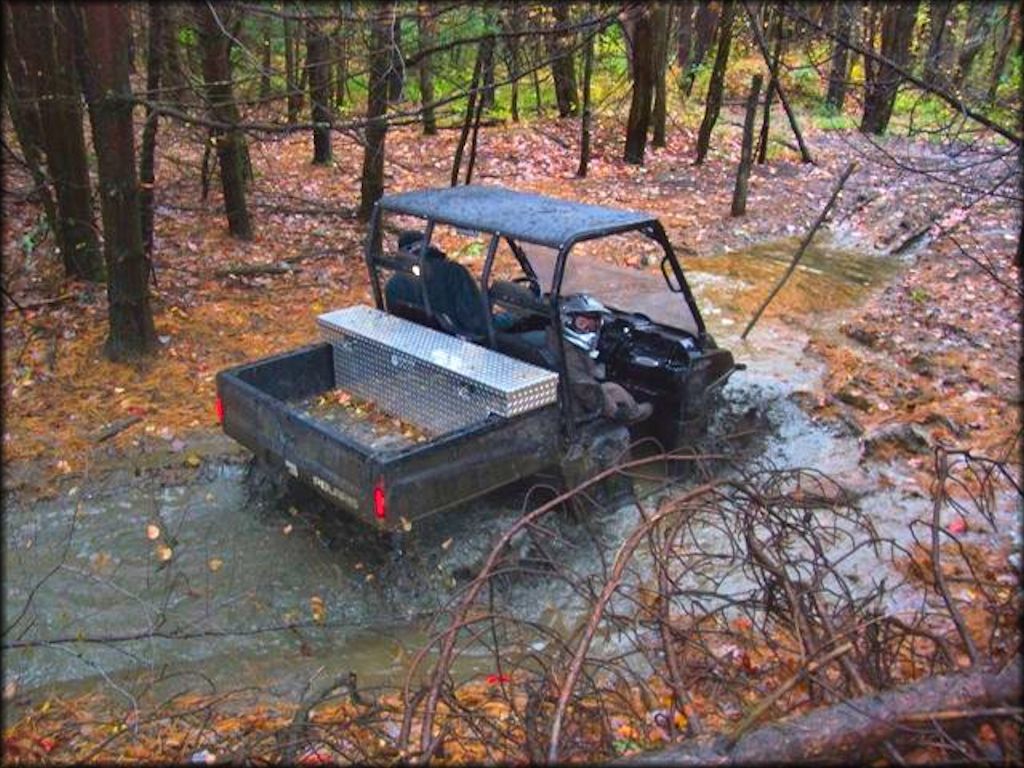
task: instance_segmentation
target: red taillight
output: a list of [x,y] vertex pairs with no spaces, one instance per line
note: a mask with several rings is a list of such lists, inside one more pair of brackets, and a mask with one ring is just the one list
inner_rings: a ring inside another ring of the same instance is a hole
[[380,478],[374,488],[373,494],[374,508],[374,513],[377,519],[383,520],[386,516],[386,504],[385,493],[383,485],[383,479]]
[[224,418],[224,409],[223,402],[220,396],[217,396],[215,402],[215,411],[216,419],[218,424],[223,424]]

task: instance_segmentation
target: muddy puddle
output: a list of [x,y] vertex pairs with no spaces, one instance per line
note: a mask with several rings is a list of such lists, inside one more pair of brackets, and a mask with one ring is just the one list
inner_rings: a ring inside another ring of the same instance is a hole
[[[434,516],[409,533],[403,558],[363,525],[329,513],[319,499],[296,497],[277,504],[248,479],[244,465],[205,465],[188,483],[162,487],[158,479],[128,477],[97,490],[79,489],[57,500],[31,504],[9,499],[4,514],[5,682],[23,693],[44,686],[66,691],[107,685],[130,701],[139,671],[187,683],[195,691],[252,687],[295,699],[313,678],[355,671],[364,683],[399,682],[403,666],[422,643],[429,620],[471,576],[492,543],[532,501],[525,486],[491,496],[458,512]],[[805,354],[806,333],[765,319],[745,342],[737,338],[749,315],[745,291],[760,300],[783,270],[796,241],[788,241],[687,266],[711,333],[749,367],[730,381],[716,429],[748,427],[761,436],[750,445],[758,459],[782,467],[814,467],[861,491],[860,505],[874,517],[881,534],[905,539],[908,520],[928,514],[929,500],[902,490],[898,482],[880,491],[879,469],[863,469],[857,439],[813,420],[797,405],[803,395],[816,396],[824,369]],[[900,268],[896,262],[819,247],[810,253],[799,276],[801,314],[837,324],[836,307],[850,307]],[[552,626],[572,624],[573,598],[555,584],[533,579],[508,593],[508,603]],[[637,511],[625,507],[594,522],[613,553],[614,539],[629,530]],[[576,572],[587,573],[594,549],[570,544],[579,529],[566,520],[564,557]],[[869,572],[878,565],[866,560],[857,566]]]

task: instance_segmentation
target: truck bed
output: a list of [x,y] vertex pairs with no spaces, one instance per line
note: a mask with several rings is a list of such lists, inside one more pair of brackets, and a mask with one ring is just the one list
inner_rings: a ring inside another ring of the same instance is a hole
[[559,440],[557,404],[546,405],[509,418],[493,414],[441,434],[421,430],[405,435],[399,423],[390,434],[345,408],[330,409],[330,414],[318,412],[319,400],[337,396],[336,370],[345,363],[336,359],[331,344],[323,342],[226,370],[217,375],[217,386],[225,432],[260,456],[281,461],[288,472],[330,500],[382,529],[399,529],[405,521],[412,522],[557,464]]

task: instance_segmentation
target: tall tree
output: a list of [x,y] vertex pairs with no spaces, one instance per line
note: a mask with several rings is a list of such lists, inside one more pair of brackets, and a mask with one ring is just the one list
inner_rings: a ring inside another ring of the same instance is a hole
[[691,94],[696,75],[711,47],[718,24],[719,14],[718,6],[710,0],[699,0],[694,23],[694,49],[690,64],[685,74],[684,85],[684,90],[687,97]]
[[367,93],[367,106],[364,155],[361,179],[361,193],[359,219],[365,221],[369,220],[374,204],[382,196],[384,187],[384,159],[387,124],[388,71],[391,61],[391,38],[395,15],[395,5],[389,0],[374,7],[371,25],[371,39],[369,49],[369,87]]
[[404,89],[405,67],[402,51],[402,16],[396,13],[392,22],[389,44],[389,52],[390,60],[387,78],[387,97],[389,102],[399,102],[402,98]]
[[287,118],[288,125],[297,123],[302,101],[302,89],[299,83],[298,73],[298,66],[297,36],[295,32],[295,21],[285,17],[283,23],[285,62],[285,70]]
[[570,12],[570,5],[558,2],[552,5],[555,24],[555,28],[559,32],[549,37],[549,54],[559,117],[575,116],[578,112],[578,92],[574,68]]
[[680,73],[679,83],[680,87],[680,94],[685,97],[686,74],[689,68],[693,44],[694,20],[693,20],[695,4],[692,0],[683,0],[675,5],[677,16],[676,62]]
[[718,25],[718,38],[716,55],[711,75],[705,102],[705,111],[698,134],[696,149],[697,153],[695,163],[699,165],[704,161],[709,148],[711,134],[720,112],[724,86],[724,78],[731,47],[735,5],[733,0],[725,0]]
[[83,128],[80,92],[75,64],[74,40],[70,32],[70,5],[47,2],[12,3],[7,6],[16,35],[17,52],[23,57],[24,71],[31,80],[31,88],[38,105],[43,150],[49,175],[53,182],[57,211],[57,244],[67,277],[98,281],[104,278],[103,259],[94,225],[91,190]]
[[591,96],[591,86],[594,52],[594,40],[597,34],[591,31],[587,37],[584,48],[583,77],[583,96],[581,122],[580,160],[576,175],[581,178],[585,178],[587,174],[591,150],[591,129],[592,119]]
[[923,63],[924,80],[941,86],[946,82],[952,67],[954,48],[952,41],[952,24],[956,17],[952,13],[954,6],[954,0],[930,0],[928,7],[928,48]]
[[860,130],[866,133],[882,134],[888,126],[901,77],[888,62],[905,69],[910,59],[910,48],[917,12],[917,2],[891,2],[881,8],[881,62],[865,56],[865,95]]
[[98,169],[104,237],[104,253],[108,275],[109,331],[104,352],[113,360],[125,360],[149,353],[155,348],[156,336],[147,288],[148,269],[143,247],[135,160],[129,50],[123,43],[129,24],[127,3],[80,3],[81,23],[80,27],[85,65],[82,79],[87,100]]
[[997,15],[996,10],[998,5],[992,0],[979,0],[969,4],[967,22],[964,39],[958,54],[954,76],[954,86],[958,89],[962,88],[970,73],[973,63],[989,38]]
[[331,133],[332,119],[330,77],[331,68],[330,55],[330,41],[324,30],[323,22],[314,16],[306,20],[307,55],[308,77],[314,149],[313,163],[322,165],[330,163],[332,155],[331,146]]
[[[434,89],[432,56],[427,53],[421,55],[418,62],[418,71],[420,88],[423,131],[425,135],[435,135],[437,131],[436,119],[433,103],[435,98]],[[422,1],[418,6],[418,13],[417,18],[419,51],[423,52],[428,50],[434,46],[436,41],[436,22],[431,5]]]
[[629,14],[624,20],[624,28],[629,31],[632,78],[632,92],[629,115],[627,119],[624,158],[625,162],[637,165],[643,165],[650,121],[654,91],[655,67],[655,31],[652,24],[652,9],[649,3],[631,5]]
[[160,81],[163,67],[163,43],[165,14],[167,7],[165,3],[149,0],[149,16],[147,76],[146,90],[147,94],[146,119],[143,129],[140,159],[140,200],[142,237],[147,258],[151,258],[153,245],[154,211],[155,157],[158,116],[153,103],[159,96]]
[[522,3],[517,0],[511,0],[501,17],[502,23],[508,30],[510,34],[504,47],[507,59],[507,66],[511,82],[510,89],[510,115],[513,122],[519,122],[519,90],[521,43],[518,34],[523,28],[523,12]]
[[655,2],[651,12],[651,23],[654,33],[652,51],[654,75],[654,101],[652,111],[652,147],[662,147],[666,146],[667,90],[666,83],[667,73],[669,40],[671,29],[671,18],[667,4],[663,2]]
[[842,0],[836,9],[834,17],[834,30],[836,37],[832,44],[832,49],[826,103],[828,107],[837,112],[842,112],[845,100],[848,80],[849,62],[849,43],[852,31],[854,14],[852,4],[849,0]]
[[195,6],[202,60],[205,95],[210,116],[220,124],[211,137],[216,147],[226,215],[230,233],[239,239],[252,239],[252,227],[246,204],[244,168],[245,153],[244,136],[237,126],[240,120],[233,92],[231,66],[229,52],[229,41],[221,15],[231,10],[227,5],[212,5],[207,3]]
[[[495,89],[496,45],[491,44],[484,49],[485,57],[481,64],[481,79],[480,110],[493,110],[495,103]],[[494,22],[491,11],[485,7],[484,16],[485,26],[489,33],[494,26]]]

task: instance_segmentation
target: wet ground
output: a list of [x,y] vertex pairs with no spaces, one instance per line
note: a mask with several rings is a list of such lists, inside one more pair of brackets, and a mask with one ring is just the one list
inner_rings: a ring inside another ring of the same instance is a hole
[[[525,486],[498,494],[410,531],[403,559],[365,526],[330,513],[319,500],[294,496],[279,504],[261,484],[248,481],[244,463],[208,461],[186,481],[153,473],[112,475],[95,488],[70,489],[57,499],[39,503],[10,498],[4,515],[5,682],[23,693],[43,685],[63,689],[105,683],[129,698],[138,694],[133,679],[137,672],[160,672],[167,679],[192,678],[194,689],[256,686],[282,696],[298,696],[312,678],[353,670],[367,683],[394,679],[422,641],[428,620],[470,577],[491,543],[530,503]],[[860,494],[860,506],[873,515],[881,534],[905,539],[908,520],[927,514],[930,501],[892,481],[895,468],[862,466],[859,441],[836,424],[815,424],[798,403],[819,394],[822,366],[805,353],[806,333],[791,324],[763,321],[744,342],[737,336],[748,315],[735,300],[745,290],[766,292],[794,244],[786,241],[723,257],[714,275],[695,266],[689,275],[712,334],[749,368],[731,379],[714,430],[749,429],[758,436],[746,443],[758,460],[782,467],[809,466],[834,476]],[[838,326],[838,308],[855,306],[866,290],[883,283],[898,269],[898,262],[826,248],[810,251],[794,289],[806,292],[810,321]],[[510,602],[556,625],[572,615],[568,596],[534,580],[509,595]],[[610,538],[628,529],[637,511],[626,507],[596,522]],[[587,571],[590,548],[569,546],[564,554],[581,573]],[[571,541],[576,523],[564,520],[566,540]]]

